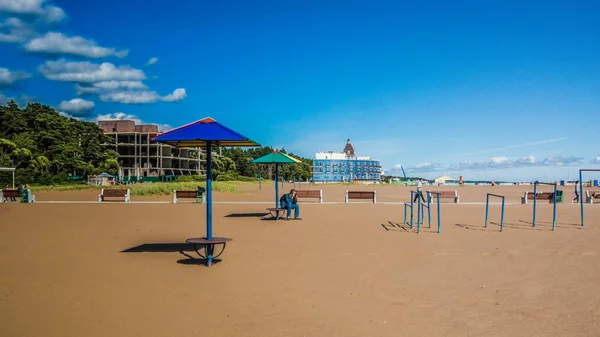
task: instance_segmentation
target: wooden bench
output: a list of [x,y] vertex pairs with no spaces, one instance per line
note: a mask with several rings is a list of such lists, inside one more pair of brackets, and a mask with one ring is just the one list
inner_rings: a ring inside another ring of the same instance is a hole
[[538,192],[535,196],[533,192],[527,192],[527,190],[522,198],[521,197],[522,204],[527,204],[529,199],[530,200],[534,200],[532,199],[541,200],[549,200],[550,204],[554,199],[554,193],[552,192]]
[[201,191],[193,190],[174,190],[173,201],[173,203],[177,203],[180,199],[195,199],[197,204],[198,203],[205,203],[205,195],[206,194]]
[[297,190],[297,198],[315,198],[319,199],[319,203],[323,202],[322,190]]
[[286,214],[283,212],[287,212],[287,208],[266,208],[266,209],[275,220],[277,220],[284,214]]
[[16,201],[16,198],[20,198],[21,197],[20,192],[18,189],[2,189],[0,195],[0,202],[4,203],[5,202]]
[[98,202],[102,202],[105,201],[105,198],[124,198],[123,202],[129,202],[130,200],[130,190],[128,189],[102,189],[100,195],[99,193],[99,197]]
[[441,199],[453,199],[455,203],[459,203],[459,196],[457,191],[456,190],[452,191],[435,191],[427,190],[428,194],[431,192],[441,193],[439,195],[437,194],[430,194],[432,199],[435,198],[439,197]]
[[345,203],[349,203],[349,200],[353,199],[366,200],[372,200],[373,203],[376,203],[376,191],[346,191],[345,202]]
[[585,193],[586,199],[586,203],[592,204],[594,203],[594,199],[600,199],[600,191],[592,191],[586,190]]

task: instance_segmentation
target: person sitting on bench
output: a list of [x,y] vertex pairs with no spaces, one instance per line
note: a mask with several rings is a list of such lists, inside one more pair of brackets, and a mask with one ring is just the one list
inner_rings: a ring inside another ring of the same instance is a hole
[[290,193],[286,194],[283,195],[280,199],[280,207],[284,209],[287,209],[287,215],[286,220],[290,220],[290,218],[292,207],[294,210],[294,220],[301,220],[301,218],[299,218],[299,206],[297,202],[297,192],[295,189],[291,189]]

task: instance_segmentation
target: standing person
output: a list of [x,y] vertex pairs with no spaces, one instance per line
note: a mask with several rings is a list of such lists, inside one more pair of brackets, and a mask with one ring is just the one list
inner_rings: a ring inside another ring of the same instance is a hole
[[299,218],[299,212],[300,214],[299,206],[297,202],[297,192],[295,189],[291,189],[289,194],[284,194],[280,199],[280,207],[286,209],[287,209],[287,215],[286,220],[290,220],[291,212],[292,209],[294,209],[294,220],[301,220],[301,218]]
[[575,195],[576,195],[574,199],[572,201],[580,202],[579,201],[579,191],[578,186],[579,182],[578,179],[575,183]]
[[423,196],[422,192],[423,184],[422,185],[423,180],[424,179],[420,178],[418,183],[417,186],[417,192],[413,201],[414,202],[416,202],[420,195],[421,200],[422,200],[424,204],[426,201]]

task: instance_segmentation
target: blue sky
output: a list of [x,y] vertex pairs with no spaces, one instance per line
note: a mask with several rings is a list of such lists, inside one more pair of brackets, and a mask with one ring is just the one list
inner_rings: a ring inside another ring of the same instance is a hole
[[341,151],[349,137],[358,153],[380,159],[387,173],[398,173],[400,164],[410,173],[431,178],[443,174],[470,179],[516,180],[573,178],[580,167],[600,168],[598,133],[600,122],[600,7],[599,1],[505,1],[501,2],[389,1],[211,1],[89,1],[0,0],[0,100],[38,101],[51,106],[62,112],[82,119],[133,118],[169,128],[209,116],[262,143],[310,157],[317,151]]

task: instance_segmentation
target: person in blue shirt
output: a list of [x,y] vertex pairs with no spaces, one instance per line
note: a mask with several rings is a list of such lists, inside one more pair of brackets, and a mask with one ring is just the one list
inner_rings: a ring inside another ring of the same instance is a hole
[[300,214],[299,206],[297,202],[297,192],[295,189],[291,189],[290,193],[286,194],[283,195],[280,199],[280,207],[284,209],[287,209],[287,215],[286,220],[290,220],[291,212],[292,209],[294,209],[294,220],[301,220],[301,218],[299,218],[299,212]]

